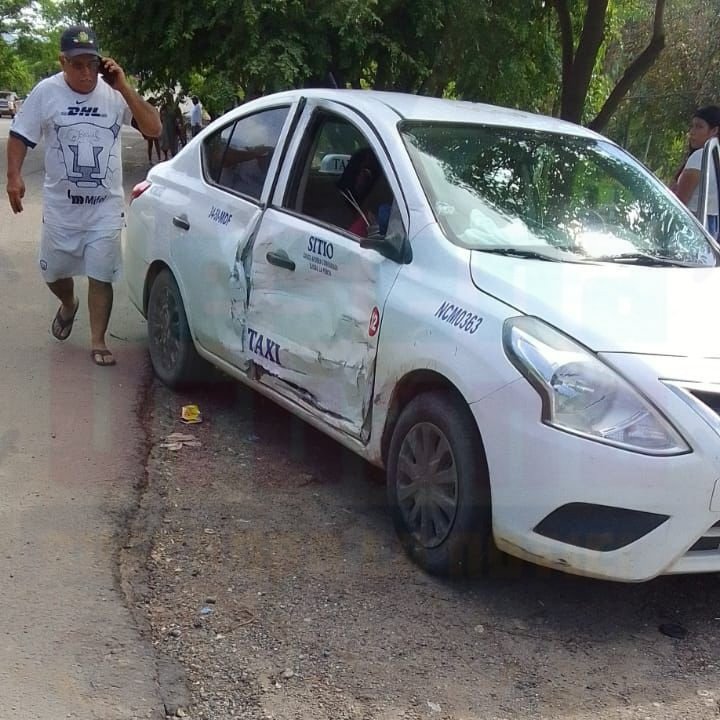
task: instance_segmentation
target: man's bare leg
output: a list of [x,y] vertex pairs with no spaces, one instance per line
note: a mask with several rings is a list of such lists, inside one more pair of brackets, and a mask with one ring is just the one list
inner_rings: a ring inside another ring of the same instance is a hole
[[64,320],[69,319],[74,314],[76,302],[74,292],[74,283],[73,278],[65,278],[47,284],[52,293],[59,299],[62,304],[61,315]]
[[61,301],[61,305],[53,319],[50,330],[52,335],[59,341],[63,341],[67,339],[71,333],[79,302],[75,297],[74,292],[74,282],[72,278],[65,278],[47,284],[49,288],[57,298]]
[[113,365],[115,361],[106,344],[105,339],[113,302],[113,288],[111,283],[99,281],[88,277],[88,305],[91,334],[91,348],[95,363],[101,365]]

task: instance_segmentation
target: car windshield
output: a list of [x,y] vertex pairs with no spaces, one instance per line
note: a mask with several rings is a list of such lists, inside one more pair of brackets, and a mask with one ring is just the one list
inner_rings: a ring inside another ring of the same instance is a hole
[[618,262],[662,266],[673,264],[692,266],[713,266],[718,264],[718,252],[698,224],[650,173],[617,146],[601,140],[507,127],[417,122],[402,123],[400,130],[436,217],[450,240],[465,247],[520,257],[543,257],[563,261]]

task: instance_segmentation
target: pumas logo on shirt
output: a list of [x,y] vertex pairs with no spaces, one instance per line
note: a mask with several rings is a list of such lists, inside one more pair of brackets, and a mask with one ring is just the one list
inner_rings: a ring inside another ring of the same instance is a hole
[[[104,185],[109,172],[110,160],[117,155],[116,145],[121,127],[117,121],[107,129],[89,118],[79,118],[76,122],[63,126],[56,126],[57,139],[65,166],[66,179],[80,188],[98,188]],[[76,201],[71,197],[72,204],[85,204]]]
[[73,105],[75,106],[68,106],[67,111],[61,113],[62,115],[67,116],[92,117],[107,117],[107,113],[100,113],[98,107],[86,106],[79,107],[81,106]]

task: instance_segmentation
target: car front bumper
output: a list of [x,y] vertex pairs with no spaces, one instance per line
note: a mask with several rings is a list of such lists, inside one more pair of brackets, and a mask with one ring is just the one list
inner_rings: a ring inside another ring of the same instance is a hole
[[681,377],[717,386],[720,407],[720,361],[705,361],[699,365],[682,358],[638,358],[631,355],[614,355],[604,358],[656,404],[687,440],[693,452],[670,457],[651,456],[619,449],[550,427],[542,422],[540,397],[523,378],[471,406],[483,439],[490,473],[495,541],[500,549],[536,563],[578,574],[622,581],[640,581],[668,573],[714,572],[720,570],[720,434],[660,379]]

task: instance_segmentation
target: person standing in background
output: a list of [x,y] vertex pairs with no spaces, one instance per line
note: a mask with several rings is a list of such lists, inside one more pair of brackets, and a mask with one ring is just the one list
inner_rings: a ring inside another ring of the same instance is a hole
[[[153,165],[152,159],[153,149],[155,149],[157,159],[157,163],[161,161],[160,141],[158,137],[153,137],[143,134],[143,137],[147,144],[148,164]],[[148,98],[149,103],[155,107],[157,101],[153,98]],[[135,129],[138,129],[137,121],[133,118],[131,124]]]
[[122,142],[121,127],[135,119],[140,132],[149,137],[157,137],[162,129],[157,110],[131,87],[121,66],[113,59],[101,56],[95,32],[87,26],[71,26],[62,33],[60,41],[60,72],[38,82],[13,120],[7,144],[7,193],[13,213],[21,213],[26,189],[21,170],[28,150],[45,140],[43,202],[43,219],[39,258],[41,274],[48,287],[61,303],[51,323],[50,332],[59,342],[69,338],[80,302],[75,293],[74,276],[88,276],[88,303],[91,337],[91,358],[96,365],[109,366],[117,362],[106,344],[106,334],[113,302],[113,283],[119,275],[121,264],[121,231],[125,221],[125,200],[122,179]]
[[192,136],[195,137],[202,129],[202,107],[197,96],[192,96],[192,106],[190,112],[190,121]]
[[[674,181],[671,185],[671,189],[697,217],[698,209],[701,168],[703,148],[708,139],[712,137],[717,137],[720,126],[720,107],[710,105],[699,108],[693,115],[688,135],[689,147],[689,155],[686,162],[678,172]],[[718,219],[718,188],[716,178],[712,178],[708,188],[707,225],[711,234],[717,239],[719,226]],[[703,223],[705,218],[699,218]]]
[[164,161],[177,154],[178,150],[178,133],[177,108],[172,98],[168,96],[160,110],[161,125],[162,127],[160,141],[160,146],[164,156]]

